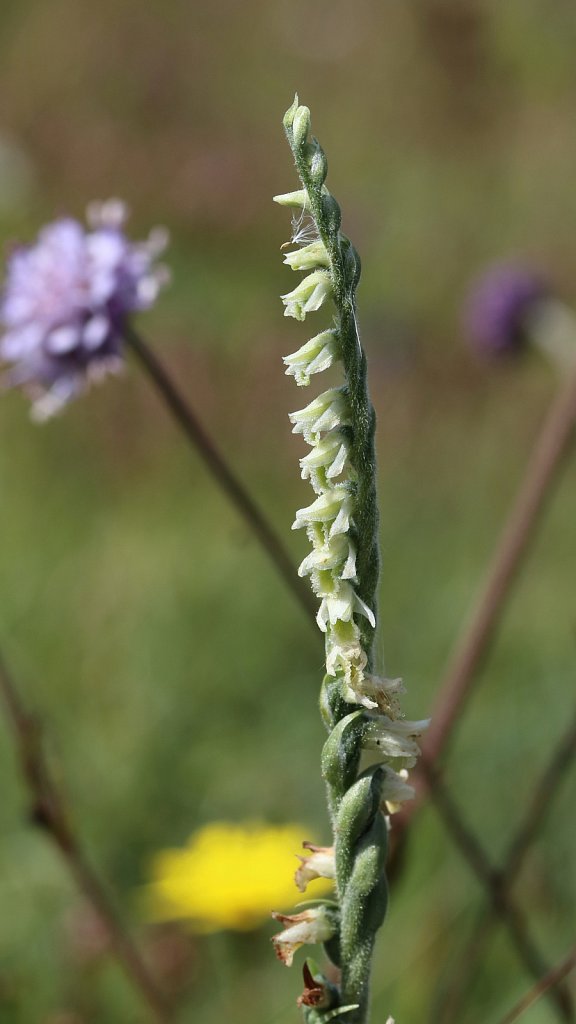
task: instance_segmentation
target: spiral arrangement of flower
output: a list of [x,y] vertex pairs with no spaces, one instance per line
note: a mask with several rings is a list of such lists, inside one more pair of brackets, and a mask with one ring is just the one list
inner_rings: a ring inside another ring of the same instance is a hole
[[325,635],[326,667],[321,702],[323,716],[330,733],[321,758],[334,834],[334,857],[337,897],[292,916],[275,915],[287,928],[273,939],[279,958],[290,965],[294,948],[305,942],[323,942],[332,961],[341,968],[341,984],[335,987],[316,973],[299,1001],[308,1024],[327,1019],[324,1013],[338,1008],[351,1024],[362,1024],[367,1018],[371,960],[376,933],[386,914],[387,887],[384,869],[387,844],[387,816],[414,793],[406,779],[420,752],[415,740],[428,723],[405,721],[398,704],[403,683],[377,675],[373,654],[379,569],[378,528],[374,442],[375,415],[366,386],[366,358],[360,342],[356,310],[356,290],[360,274],[360,259],[349,239],[340,231],[341,209],[326,187],[327,161],[319,142],[309,137],[310,111],[295,99],[283,122],[303,188],[274,198],[278,203],[296,209],[292,242],[298,246],[284,257],[286,265],[307,275],[283,299],[285,315],[301,320],[330,303],[334,311],[332,323],[285,360],[287,373],[301,386],[308,386],[312,377],[335,365],[343,370],[344,384],[328,389],[290,417],[294,433],[302,434],[311,451],[300,460],[302,477],[309,481],[316,495],[311,505],[297,511],[293,529],[304,528],[312,548],[301,564],[299,574],[308,576],[320,604],[316,622]]

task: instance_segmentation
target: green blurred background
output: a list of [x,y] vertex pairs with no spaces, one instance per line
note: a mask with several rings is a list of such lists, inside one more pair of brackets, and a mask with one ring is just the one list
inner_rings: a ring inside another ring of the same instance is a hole
[[[300,560],[305,541],[289,531],[293,511],[310,500],[296,468],[302,441],[291,436],[286,412],[305,403],[280,364],[308,335],[283,317],[278,295],[294,284],[278,253],[290,220],[269,198],[296,185],[280,119],[298,89],[330,160],[329,185],[343,205],[345,229],[362,253],[361,320],[378,420],[383,562],[381,609],[388,672],[405,676],[409,717],[427,714],[450,649],[482,573],[555,385],[551,370],[535,359],[503,368],[478,367],[462,344],[459,312],[468,280],[493,259],[517,256],[544,269],[567,300],[574,299],[576,262],[576,11],[571,0],[252,0],[203,3],[150,0],[4,0],[0,9],[0,222],[3,241],[32,237],[42,222],[65,210],[80,216],[89,199],[123,195],[132,207],[135,238],[159,222],[170,226],[173,284],[141,327],[180,380],[198,413]],[[155,850],[183,843],[190,832],[212,819],[298,821],[320,840],[329,838],[318,764],[323,732],[316,708],[322,646],[243,525],[184,443],[138,368],[132,366],[42,429],[30,425],[22,396],[5,395],[0,406],[0,635],[16,674],[47,727],[50,751],[93,861],[111,881],[155,968],[182,1001],[182,1021],[287,1024],[298,1020],[299,965],[288,972],[272,958],[268,926],[252,934],[195,938],[182,929],[146,925],[137,898]],[[465,813],[495,857],[504,851],[534,783],[572,711],[575,678],[574,581],[576,480],[569,466],[505,617],[496,647],[458,734],[446,776]],[[146,1020],[141,1004],[104,948],[57,854],[26,822],[27,798],[17,773],[11,737],[0,721],[0,1020],[9,1024],[121,1024]],[[374,982],[374,1024],[392,1013],[399,1024],[438,1021],[459,951],[483,903],[483,893],[430,808],[418,817],[379,945]],[[515,890],[549,964],[561,958],[574,938],[575,772],[557,794]],[[458,1020],[494,1022],[531,983],[501,927],[475,971]],[[527,1024],[549,1024],[556,1019],[545,1001],[526,1014]]]

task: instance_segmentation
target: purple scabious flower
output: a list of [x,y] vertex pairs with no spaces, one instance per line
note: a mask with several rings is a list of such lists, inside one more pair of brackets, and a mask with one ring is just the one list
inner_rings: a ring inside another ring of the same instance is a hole
[[466,333],[471,345],[480,355],[490,357],[516,353],[521,350],[526,340],[528,320],[536,305],[550,296],[550,290],[544,279],[533,271],[517,265],[506,264],[493,266],[474,285],[470,291],[465,305],[464,322]]
[[123,232],[128,210],[118,199],[100,204],[91,204],[87,212],[88,229],[72,218],[63,218],[45,226],[32,246],[18,246],[9,257],[6,278],[0,298],[0,318],[4,331],[0,341],[0,359],[11,365],[2,382],[9,387],[22,387],[33,401],[33,417],[42,420],[54,414],[92,382],[122,368],[123,328],[130,314],[151,307],[167,277],[167,270],[156,262],[167,241],[166,233],[160,229],[153,231],[146,242],[134,243]]

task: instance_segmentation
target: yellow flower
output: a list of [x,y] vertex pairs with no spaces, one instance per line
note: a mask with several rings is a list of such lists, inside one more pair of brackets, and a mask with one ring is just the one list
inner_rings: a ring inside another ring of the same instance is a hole
[[[208,933],[224,929],[249,930],[258,926],[268,917],[272,908],[279,905],[294,904],[296,893],[294,882],[295,855],[302,846],[303,827],[293,824],[273,827],[255,824],[236,825],[224,822],[213,822],[192,835],[184,848],[161,851],[153,860],[151,871],[152,882],[145,889],[148,913],[156,920],[185,919],[198,932]],[[312,881],[310,896],[322,896],[332,885],[325,877]]]

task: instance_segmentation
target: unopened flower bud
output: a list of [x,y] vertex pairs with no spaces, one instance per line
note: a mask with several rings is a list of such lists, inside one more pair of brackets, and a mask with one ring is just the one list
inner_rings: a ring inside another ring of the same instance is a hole
[[308,156],[308,160],[310,171],[310,175],[314,184],[318,189],[322,186],[326,178],[328,170],[328,166],[327,159],[323,150],[319,143],[314,139],[311,145],[311,152]]
[[302,147],[306,141],[310,126],[310,111],[308,107],[304,106],[299,106],[294,114],[292,124],[292,130],[295,147],[299,148]]
[[303,189],[287,193],[274,196],[273,201],[282,206],[295,207],[300,208],[308,213],[311,209],[307,191]]
[[324,215],[326,217],[327,223],[330,233],[334,234],[339,231],[341,223],[341,212],[339,204],[333,196],[329,193],[322,196],[322,203]]
[[284,115],[283,122],[284,127],[287,132],[291,132],[295,114],[299,107],[299,103],[298,94],[295,94],[293,102]]

